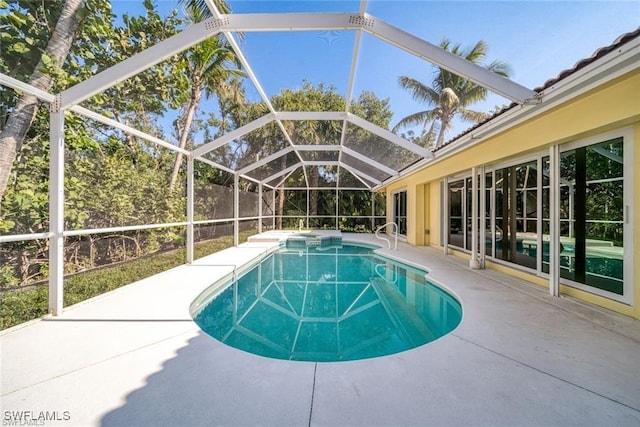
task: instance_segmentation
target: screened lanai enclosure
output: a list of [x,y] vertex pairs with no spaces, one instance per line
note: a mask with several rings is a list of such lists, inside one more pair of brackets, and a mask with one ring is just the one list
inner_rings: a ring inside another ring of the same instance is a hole
[[[249,235],[272,229],[332,229],[370,233],[386,223],[393,205],[380,190],[384,182],[434,158],[434,153],[410,132],[392,131],[390,100],[376,95],[376,82],[396,82],[397,77],[371,65],[370,58],[383,57],[403,66],[408,75],[415,67],[434,67],[446,70],[488,89],[506,103],[528,104],[542,102],[534,91],[471,62],[380,18],[369,11],[367,2],[326,2],[321,10],[313,10],[315,3],[302,2],[301,10],[294,10],[293,1],[279,13],[266,13],[243,6],[233,13],[221,9],[218,1],[206,0],[206,8],[160,17],[149,2],[144,3],[146,21],[130,13],[116,30],[98,19],[105,14],[97,3],[90,19],[95,38],[76,39],[55,84],[47,92],[20,72],[20,61],[0,76],[4,100],[15,109],[21,96],[33,96],[44,106],[29,129],[29,143],[11,172],[13,191],[4,193],[6,207],[2,215],[2,276],[7,285],[17,285],[48,279],[50,313],[62,312],[64,275],[163,250],[186,247],[186,263],[195,260],[194,243],[231,235],[236,246]],[[52,72],[51,57],[38,64]]]

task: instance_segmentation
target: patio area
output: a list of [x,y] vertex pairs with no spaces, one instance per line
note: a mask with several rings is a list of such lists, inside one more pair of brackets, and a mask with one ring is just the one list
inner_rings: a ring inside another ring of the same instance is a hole
[[[1,405],[4,423],[23,417],[36,418],[43,412],[56,419],[43,424],[76,426],[171,425],[593,425],[640,426],[640,322],[566,297],[550,297],[547,290],[492,270],[469,270],[468,261],[428,247],[416,247],[400,243],[398,251],[380,250],[383,254],[430,269],[429,277],[455,294],[463,305],[463,321],[451,334],[414,350],[376,359],[336,363],[289,362],[256,356],[226,346],[201,332],[189,315],[189,304],[210,284],[272,248],[277,241],[251,241],[70,307],[60,316],[41,319],[1,332]],[[372,235],[344,234],[343,240],[381,245]]]

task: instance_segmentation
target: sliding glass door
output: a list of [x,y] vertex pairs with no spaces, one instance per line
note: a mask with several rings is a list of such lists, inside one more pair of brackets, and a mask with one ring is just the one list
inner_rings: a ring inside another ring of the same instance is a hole
[[465,180],[458,180],[450,183],[448,187],[449,207],[448,216],[449,214],[447,241],[449,245],[464,248],[465,244],[466,226],[467,221],[465,213],[467,201],[465,196],[467,193],[465,190]]
[[499,259],[535,269],[537,264],[537,238],[538,216],[537,201],[538,197],[537,180],[537,162],[533,161],[495,170],[495,257]]
[[[557,208],[550,203],[550,163],[545,151],[521,161],[485,168],[485,211],[480,213],[478,233],[484,233],[486,257],[529,269],[543,276],[549,273],[551,261],[558,263],[562,283],[623,302],[631,303],[632,278],[633,234],[630,210],[633,204],[633,158],[630,153],[633,147],[631,130],[625,130],[602,137],[561,146],[559,166],[560,181],[556,188],[560,195],[560,204]],[[446,215],[448,227],[444,236],[451,247],[469,251],[471,244],[472,191],[471,178],[467,176],[449,180],[445,194],[448,199]],[[557,260],[550,260],[551,220],[552,209],[558,209],[559,221],[560,256]]]
[[560,169],[561,179],[561,225],[560,229],[561,251],[560,257],[561,277],[619,295],[623,295],[624,287],[624,222],[625,216],[624,142],[622,137],[616,139],[564,151],[561,155]]
[[400,191],[393,194],[394,212],[394,220],[398,227],[398,234],[406,237],[407,231],[407,195],[406,191]]

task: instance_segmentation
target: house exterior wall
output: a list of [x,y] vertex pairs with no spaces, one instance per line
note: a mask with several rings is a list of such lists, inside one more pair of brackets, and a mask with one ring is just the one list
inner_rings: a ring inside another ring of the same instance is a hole
[[[408,218],[407,237],[408,244],[441,246],[442,224],[442,183],[444,178],[470,172],[471,167],[496,164],[546,150],[553,145],[569,143],[624,128],[631,129],[634,149],[631,155],[635,170],[631,179],[634,195],[632,203],[633,241],[633,265],[640,265],[640,197],[634,196],[640,193],[640,100],[640,68],[618,78],[530,119],[518,124],[461,151],[440,159],[437,154],[435,159],[423,168],[388,185],[386,189],[388,195],[402,188],[406,188],[408,199],[407,214]],[[633,302],[629,305],[571,287],[561,286],[561,292],[630,316],[640,319],[640,271],[633,275]],[[488,262],[488,268],[495,268],[544,286],[548,286],[548,279],[500,264]],[[629,156],[625,151],[625,162]]]
[[[636,122],[634,126],[634,168],[635,172],[634,177],[634,203],[633,210],[634,214],[633,219],[634,235],[633,239],[634,257],[634,266],[640,266],[640,197],[638,197],[640,190],[640,166],[640,122]],[[640,319],[640,273],[636,273],[634,285],[634,312],[633,317]],[[636,95],[640,94],[640,90],[636,90]]]

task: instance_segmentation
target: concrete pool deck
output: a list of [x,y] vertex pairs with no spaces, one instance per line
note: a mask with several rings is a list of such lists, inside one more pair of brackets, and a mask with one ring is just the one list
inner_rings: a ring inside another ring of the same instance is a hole
[[[0,407],[4,424],[19,417],[45,415],[59,419],[39,425],[80,426],[313,425],[433,425],[437,426],[484,425],[591,425],[640,426],[640,322],[567,298],[551,298],[546,290],[492,270],[471,271],[467,261],[432,248],[414,247],[401,243],[393,256],[430,268],[430,278],[448,287],[463,302],[463,322],[451,334],[417,349],[381,358],[339,363],[286,362],[248,354],[223,345],[200,331],[189,315],[189,305],[208,285],[276,245],[276,239],[261,238],[252,241],[110,292],[66,309],[62,316],[42,319],[0,332]],[[343,234],[343,240],[380,244],[372,235]]]

